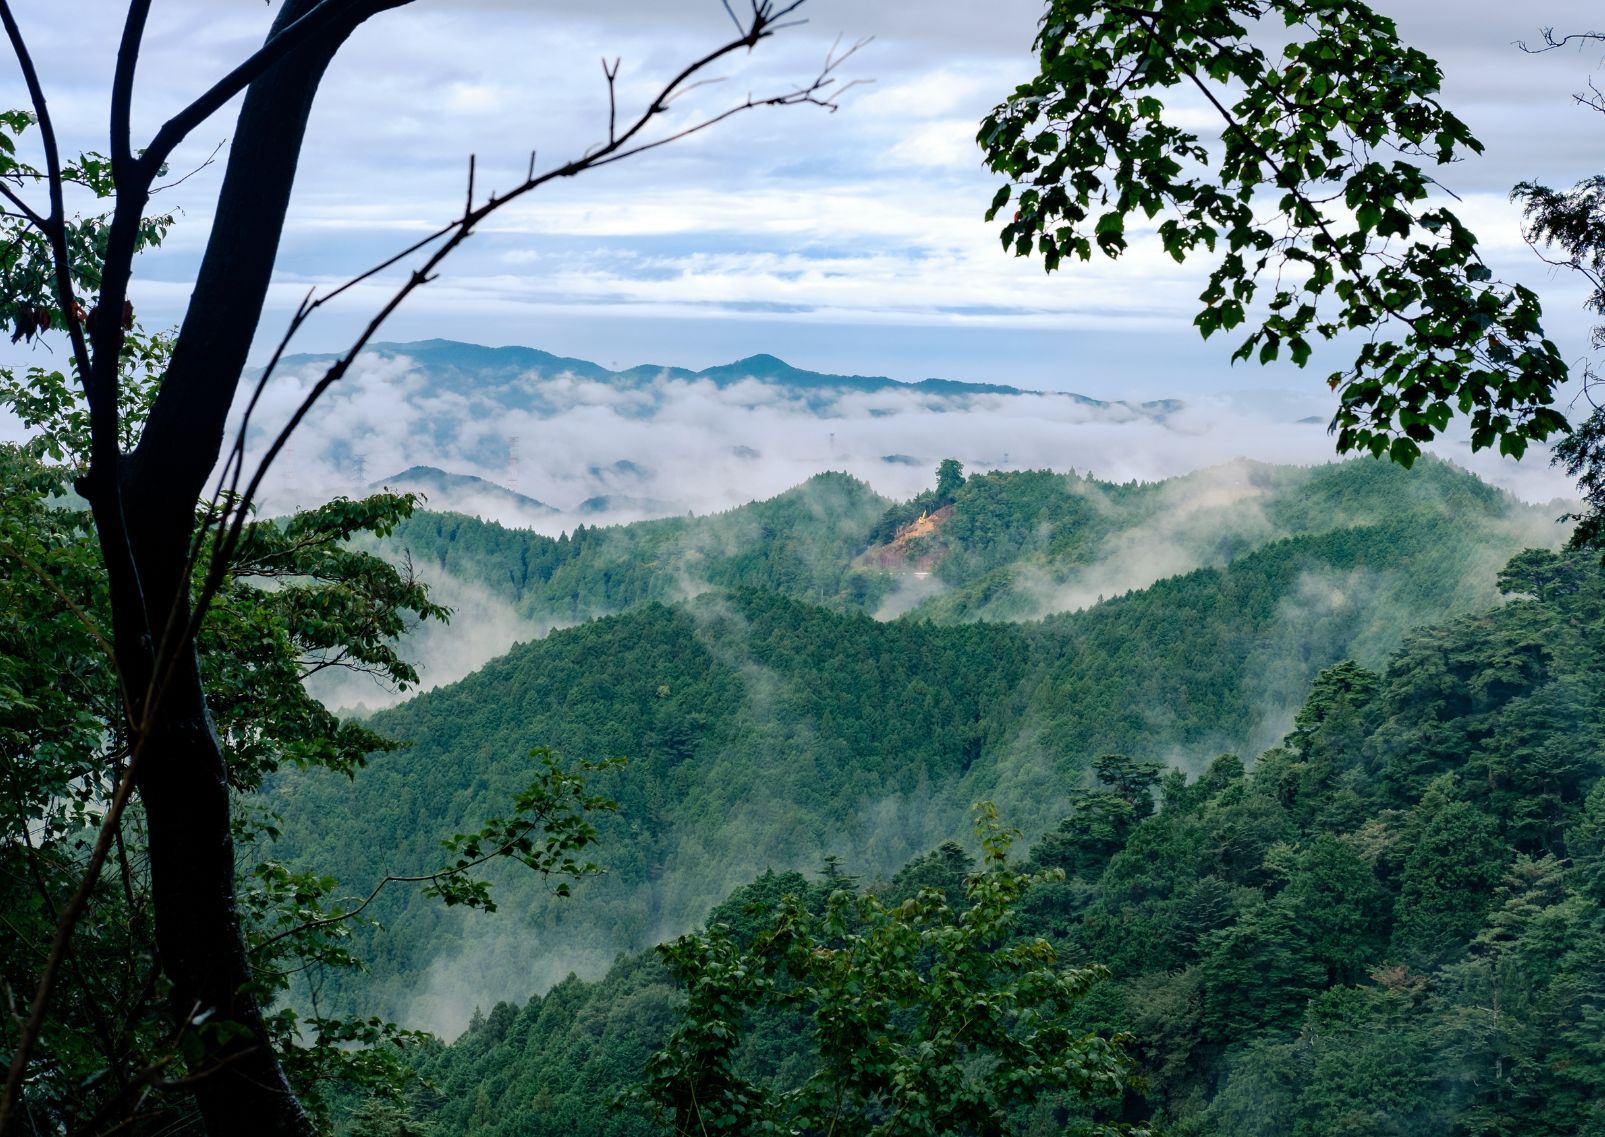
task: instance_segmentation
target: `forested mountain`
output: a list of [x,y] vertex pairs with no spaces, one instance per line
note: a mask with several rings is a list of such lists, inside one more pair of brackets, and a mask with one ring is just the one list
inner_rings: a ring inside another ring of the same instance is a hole
[[866,545],[868,534],[892,504],[861,482],[842,474],[823,474],[778,497],[709,516],[660,519],[613,527],[578,526],[556,539],[463,515],[420,511],[382,545],[393,555],[410,557],[419,574],[448,573],[485,586],[514,605],[527,620],[574,623],[652,600],[676,600],[708,587],[757,587],[833,607],[870,607],[893,586],[889,577],[853,572],[852,561]]
[[[464,920],[415,894],[387,892],[373,909],[388,928],[365,944],[374,969],[360,996],[365,1007],[450,1033],[479,1005],[524,996],[575,969],[598,975],[619,949],[643,947],[693,925],[727,891],[765,868],[810,868],[835,852],[852,873],[882,873],[959,831],[970,802],[989,797],[1031,835],[1051,829],[1086,785],[1093,758],[1110,751],[1195,769],[1223,748],[1252,752],[1282,735],[1318,670],[1348,656],[1379,667],[1409,626],[1489,602],[1494,559],[1517,549],[1525,527],[1509,500],[1449,466],[1428,463],[1411,475],[1369,462],[1306,471],[1240,467],[1253,492],[1203,479],[1188,487],[1107,486],[1049,474],[982,475],[948,488],[936,571],[954,577],[943,621],[870,619],[873,592],[899,583],[891,569],[863,567],[865,550],[898,511],[845,476],[822,477],[779,499],[720,516],[591,531],[558,541],[455,519],[428,518],[397,533],[422,575],[438,564],[505,589],[530,611],[565,599],[578,610],[625,609],[517,648],[465,680],[373,718],[375,730],[412,742],[351,781],[314,772],[283,774],[274,787],[287,852],[363,893],[379,877],[425,870],[442,835],[474,826],[521,787],[531,746],[552,746],[573,759],[626,755],[631,765],[599,783],[623,808],[602,832],[607,878],[584,885],[576,902],[553,903],[528,882],[506,881],[501,913]],[[985,580],[1020,581],[1030,565],[1076,580],[1077,564],[1141,579],[1174,553],[1216,564],[1038,622],[972,621],[990,597]],[[328,985],[324,1000],[354,996]]]
[[559,512],[554,507],[480,477],[450,473],[434,467],[414,465],[370,484],[369,492],[413,493],[435,504],[436,508],[473,514],[490,513],[524,524],[532,524]]
[[[581,526],[557,539],[460,515],[419,511],[387,541],[393,555],[408,554],[420,571],[450,573],[490,587],[536,621],[577,620],[616,612],[647,599],[670,599],[707,587],[758,587],[822,605],[891,615],[909,611],[945,622],[973,619],[1029,619],[1085,605],[1203,565],[1218,565],[1275,539],[1383,523],[1438,525],[1451,513],[1464,531],[1463,551],[1477,551],[1484,599],[1490,599],[1493,574],[1506,556],[1526,543],[1554,543],[1556,508],[1528,507],[1454,466],[1426,459],[1413,471],[1364,459],[1306,468],[1236,462],[1164,482],[1119,484],[1049,471],[994,471],[962,479],[945,495],[931,491],[905,503],[890,503],[847,474],[823,474],[777,498],[716,514],[601,528]],[[928,536],[896,543],[898,534],[932,511],[941,511]],[[935,566],[929,580],[915,570]]]
[[[1473,234],[1441,178],[1448,164],[1532,149],[1507,134],[1486,147],[1440,97],[1462,84],[1363,0],[1043,1],[1036,70],[979,125],[1005,254],[1137,262],[1052,299],[979,255],[948,142],[1024,33],[996,6],[867,5],[852,18],[885,24],[890,75],[860,100],[859,39],[811,34],[801,0],[722,4],[733,30],[637,8],[603,32],[606,133],[562,66],[590,59],[600,5],[553,6],[516,29],[500,6],[424,5],[412,33],[382,29],[407,0],[295,0],[269,6],[269,23],[188,25],[131,0],[110,71],[79,47],[110,28],[78,6],[0,3],[25,94],[0,113],[0,1137],[1605,1137],[1605,409],[1570,423],[1562,392],[1605,389],[1575,327],[1549,316],[1500,243]],[[929,358],[1130,393],[1183,374],[1203,393],[1193,404],[1101,402],[1057,390],[804,372],[768,354],[701,370],[604,366],[527,349],[374,344],[383,326],[545,327],[610,354],[633,344],[753,341]],[[1410,470],[1428,447],[1507,467],[1548,445],[1585,500],[1565,552],[1548,517],[1439,462],[1414,471],[1354,466],[1280,471],[1245,462],[1166,482],[1217,457],[1368,454]],[[1559,191],[1524,181],[1521,235],[1552,265],[1582,273],[1590,312],[1605,313],[1605,176]],[[1194,288],[1135,248],[1213,260],[1192,325],[1233,360],[1319,364],[1316,395],[1221,391],[1221,378],[1175,350],[1177,288]],[[485,169],[465,193],[368,144],[529,136],[528,167]],[[197,130],[233,106],[209,235],[162,251],[201,159]],[[548,539],[425,517],[412,494],[363,494],[387,470]],[[330,673],[423,695],[379,713],[336,713],[315,686]],[[426,679],[400,653],[410,623],[445,622],[470,646]],[[666,149],[681,156],[621,182],[622,197],[571,193],[573,177]],[[843,107],[861,118],[822,154],[772,120]],[[308,282],[269,364],[246,371],[271,299]],[[138,68],[158,86],[201,92],[152,133]],[[109,155],[73,143],[107,90]],[[1533,52],[1605,42],[1605,32],[1545,28]],[[787,79],[744,58],[785,31]],[[304,333],[347,349],[286,359]]]
[[[606,527],[580,525],[556,538],[467,516],[419,511],[380,546],[391,559],[406,560],[424,579],[466,588],[497,613],[484,617],[524,638],[650,600],[672,602],[708,588],[754,587],[840,610],[863,610],[884,618],[906,613],[942,622],[1032,619],[1085,606],[1199,567],[1217,565],[1280,538],[1386,523],[1438,533],[1433,579],[1454,575],[1466,584],[1457,605],[1491,602],[1494,573],[1520,547],[1555,543],[1560,505],[1529,507],[1449,464],[1427,459],[1408,472],[1386,463],[1361,460],[1301,469],[1240,461],[1164,482],[1119,484],[1046,471],[990,472],[970,477],[895,504],[846,474],[821,474],[783,495],[716,514]],[[476,613],[469,610],[446,644],[438,633],[422,650],[424,656],[475,642]],[[505,650],[510,634],[484,637],[492,650]],[[355,687],[348,699],[365,702],[372,696]],[[1432,618],[1435,608],[1404,620]]]
[[[1605,650],[1605,585],[1595,555],[1527,552],[1503,576],[1510,603],[1413,633],[1381,673],[1347,661],[1322,671],[1287,736],[1252,762],[1223,753],[1193,776],[1127,755],[1099,762],[1100,777],[1030,853],[1034,864],[1066,875],[1033,891],[1020,934],[1048,935],[1071,961],[1102,960],[1113,972],[1080,1005],[1085,1027],[1132,1033],[1138,1073],[1117,1115],[1158,1123],[1168,1135],[1364,1135],[1593,1134],[1605,1129],[1605,782]],[[418,1119],[466,1135],[654,1132],[640,1116],[610,1106],[667,1036],[680,1004],[665,971],[650,953],[622,958],[600,983],[570,978],[542,997],[494,1006],[453,1046],[428,1048],[417,1061],[428,1082],[410,1105]],[[749,927],[787,891],[812,905],[851,880],[768,873],[733,895],[710,919]],[[971,860],[950,843],[875,887],[892,900],[931,883],[953,892]],[[761,1016],[746,1062],[753,1070],[781,1070],[801,1052],[783,1017]]]

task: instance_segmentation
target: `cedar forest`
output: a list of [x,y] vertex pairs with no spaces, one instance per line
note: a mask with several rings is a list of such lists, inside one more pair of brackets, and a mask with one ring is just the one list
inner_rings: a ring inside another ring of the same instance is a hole
[[[1299,468],[1240,461],[1165,481],[1116,483],[1072,470],[966,470],[951,458],[906,502],[837,471],[727,512],[538,535],[386,492],[272,519],[254,508],[275,445],[253,469],[228,405],[260,394],[280,360],[246,373],[313,95],[347,35],[405,0],[283,0],[265,45],[139,148],[127,117],[149,0],[131,0],[111,91],[112,154],[62,155],[23,29],[0,1],[27,102],[0,114],[0,316],[19,342],[65,345],[64,359],[0,371],[0,398],[29,437],[0,447],[0,1019],[0,1133],[412,1137],[610,1134],[1605,1136],[1605,410],[1568,422],[1555,407],[1569,370],[1531,290],[1497,281],[1429,171],[1481,148],[1437,98],[1439,68],[1360,0],[1049,0],[1032,77],[979,125],[1004,249],[1061,272],[1151,237],[1176,261],[1211,261],[1196,327],[1240,336],[1236,358],[1305,362],[1322,339],[1353,355],[1328,381],[1339,462]],[[836,105],[838,55],[811,81],[669,126],[670,104],[720,60],[783,33],[800,1],[725,5],[737,29],[580,158],[530,172],[513,194],[468,195],[462,215],[397,259],[418,258],[383,312],[327,370],[278,441],[348,372],[385,317],[506,201],[751,112]],[[147,206],[175,143],[242,92],[245,97],[194,299],[175,332],[145,330],[126,297],[135,264],[176,222]],[[421,680],[407,653],[451,618],[428,584],[461,581],[549,633],[383,711],[333,712],[316,696],[354,670],[406,692]],[[1585,278],[1605,313],[1605,178],[1564,190],[1521,184],[1529,241]],[[1457,419],[1476,446],[1537,462],[1546,443],[1580,488],[1568,526],[1423,450]],[[1185,87],[1220,111],[1220,134],[1200,139],[1167,101]]]

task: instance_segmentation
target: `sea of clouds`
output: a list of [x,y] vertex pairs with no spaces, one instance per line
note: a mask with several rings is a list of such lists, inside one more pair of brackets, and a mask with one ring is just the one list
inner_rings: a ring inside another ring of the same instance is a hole
[[[514,384],[445,383],[405,355],[364,355],[301,426],[269,476],[262,506],[270,513],[308,506],[338,494],[356,494],[411,466],[430,466],[491,481],[556,509],[556,514],[527,510],[491,494],[436,504],[555,534],[579,524],[617,523],[673,513],[717,511],[777,494],[824,470],[846,470],[892,498],[906,498],[933,484],[935,466],[946,457],[958,458],[969,472],[1031,468],[1072,469],[1111,481],[1164,479],[1242,457],[1277,463],[1311,464],[1335,458],[1325,423],[1331,406],[1316,383],[1309,394],[1257,390],[1197,396],[1163,410],[1122,403],[1091,405],[1056,393],[936,394],[911,388],[832,392],[826,397],[753,378],[726,385],[665,374],[632,387],[565,374],[527,379],[541,393],[538,410],[512,405]],[[1538,452],[1519,463],[1472,451],[1453,435],[1435,450],[1531,502],[1569,496],[1571,483]],[[255,458],[315,382],[324,365],[309,361],[286,367],[269,382],[254,421],[248,452]]]

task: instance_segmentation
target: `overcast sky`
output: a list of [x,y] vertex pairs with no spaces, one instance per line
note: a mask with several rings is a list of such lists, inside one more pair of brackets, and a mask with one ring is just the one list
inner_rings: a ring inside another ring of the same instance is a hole
[[[979,117],[1035,70],[1030,46],[1041,0],[808,0],[807,20],[720,72],[727,80],[684,101],[683,121],[747,93],[768,94],[812,76],[834,43],[874,38],[840,73],[862,81],[835,115],[807,107],[753,112],[673,148],[544,191],[499,217],[389,323],[384,340],[440,337],[528,345],[621,367],[648,362],[700,367],[763,351],[815,370],[1005,382],[1120,398],[1182,397],[1276,387],[1327,408],[1321,376],[1343,360],[1318,354],[1310,372],[1226,366],[1227,345],[1200,345],[1189,326],[1205,266],[1176,266],[1145,245],[1117,264],[1075,265],[1054,275],[1003,254],[982,215],[997,181],[982,170],[973,137]],[[663,76],[731,30],[719,0],[423,0],[361,28],[326,79],[307,146],[273,298],[259,344],[276,338],[290,307],[307,289],[359,271],[460,210],[467,154],[477,154],[481,189],[515,183],[535,148],[543,164],[575,154],[606,135],[601,55],[622,57],[621,111],[640,106]],[[1566,185],[1603,165],[1605,122],[1569,98],[1604,68],[1599,48],[1528,57],[1514,46],[1550,27],[1584,29],[1598,11],[1580,0],[1381,0],[1412,40],[1444,63],[1447,101],[1488,145],[1487,155],[1448,174],[1497,269],[1542,291],[1562,349],[1580,355],[1586,323],[1576,282],[1554,276],[1521,244],[1507,189],[1525,177]],[[135,114],[144,135],[258,43],[277,7],[257,0],[155,0]],[[116,46],[118,4],[25,0],[15,5],[70,147],[104,147],[105,81]],[[166,248],[142,259],[136,295],[143,319],[157,326],[179,318],[221,175],[219,163],[165,195],[183,215]],[[337,349],[372,309],[378,292],[361,290],[303,333],[303,350]],[[181,173],[230,138],[233,107],[203,127],[173,163]],[[6,75],[8,102],[22,101],[15,71]]]

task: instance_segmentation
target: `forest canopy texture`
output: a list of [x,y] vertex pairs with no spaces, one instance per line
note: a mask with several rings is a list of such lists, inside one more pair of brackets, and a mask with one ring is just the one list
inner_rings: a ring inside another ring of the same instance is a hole
[[[1605,1126],[1601,1025],[1605,1020],[1605,836],[1605,703],[1601,703],[1605,586],[1595,553],[1531,553],[1515,558],[1501,579],[1511,598],[1502,606],[1416,632],[1381,673],[1345,661],[1321,672],[1289,735],[1251,763],[1223,754],[1194,777],[1115,754],[1101,760],[1071,814],[1032,846],[1024,868],[1058,873],[1024,893],[1015,936],[1046,939],[1061,960],[1108,965],[1075,1006],[1069,1025],[1108,1038],[1124,1038],[1136,1066],[1115,1100],[1051,1099],[1012,1111],[1010,1133],[1060,1133],[1068,1122],[1136,1121],[1175,1134],[1586,1134]],[[655,1133],[644,1118],[611,1108],[650,1052],[685,1029],[674,974],[685,975],[687,946],[621,959],[600,983],[570,980],[522,1006],[504,1004],[477,1018],[462,1039],[419,1060],[430,1086],[412,1101],[418,1117],[458,1133]],[[864,891],[893,906],[930,887],[962,911],[976,863],[960,844],[947,844],[875,884],[824,875],[765,874],[713,911],[709,935],[757,947],[795,906],[818,913]],[[817,1059],[784,1000],[754,995],[766,1008],[751,1018],[736,1070],[784,1091],[815,1075]]]

